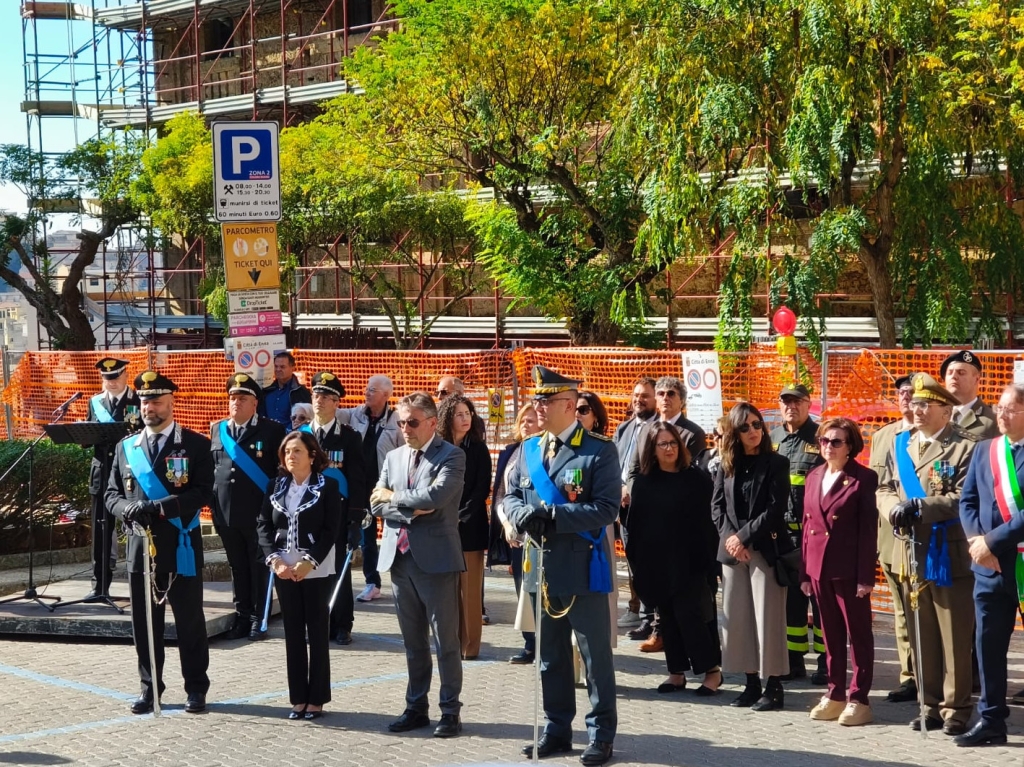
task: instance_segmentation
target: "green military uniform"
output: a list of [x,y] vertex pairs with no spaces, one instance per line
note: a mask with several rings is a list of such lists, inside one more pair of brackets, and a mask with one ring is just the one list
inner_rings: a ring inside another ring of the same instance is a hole
[[[931,581],[918,593],[918,616],[908,615],[911,648],[915,643],[915,620],[920,619],[921,657],[914,651],[913,664],[917,674],[917,684],[928,716],[965,726],[971,715],[972,668],[970,659],[974,628],[973,581],[968,543],[959,518],[959,499],[977,438],[950,423],[929,441],[919,430],[912,433],[906,448],[925,495],[920,501],[919,516],[913,523],[914,538],[917,543],[917,571],[920,578],[925,578],[927,554],[934,534],[944,535],[948,545],[951,585],[942,587]],[[888,516],[895,506],[911,497],[900,480],[897,460],[898,442],[894,441],[878,493],[879,516],[882,521],[880,536],[893,535]],[[893,553],[893,570],[900,580],[904,602],[910,604],[910,541],[896,541]],[[952,400],[952,396],[930,376],[919,374],[914,377],[914,399]]]
[[[891,593],[894,613],[896,647],[900,663],[900,685],[916,685],[914,678],[908,626],[908,618],[898,574],[894,569],[894,555],[899,544],[885,514],[880,514],[877,546],[879,562]],[[887,472],[895,435],[907,429],[907,424],[902,419],[888,424],[880,429],[872,436],[869,467],[878,474],[880,488],[889,478]]]
[[975,436],[980,440],[993,438],[999,436],[999,431],[996,421],[996,415],[993,409],[978,397],[972,406],[955,424],[962,430]]
[[[792,540],[798,551],[802,548],[802,527],[805,477],[815,467],[824,462],[817,444],[817,423],[809,418],[796,432],[788,432],[784,426],[776,427],[770,435],[775,451],[788,458],[790,467],[790,495],[785,519]],[[803,657],[811,648],[808,631],[808,606],[812,615],[813,650],[819,654],[818,667],[824,673],[826,654],[818,608],[813,596],[805,596],[800,589],[790,588],[787,593],[787,647],[789,652],[791,672],[795,668],[803,668]]]

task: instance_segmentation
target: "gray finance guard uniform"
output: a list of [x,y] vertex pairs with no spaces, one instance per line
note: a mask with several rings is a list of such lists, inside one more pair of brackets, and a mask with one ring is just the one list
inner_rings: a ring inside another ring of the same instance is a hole
[[[571,741],[576,706],[571,635],[575,631],[585,670],[587,687],[592,709],[585,719],[590,740],[611,743],[616,735],[617,719],[608,594],[590,592],[589,575],[593,544],[577,533],[599,534],[609,562],[612,554],[603,530],[617,518],[621,495],[621,474],[618,452],[612,441],[593,435],[578,424],[550,461],[547,474],[564,493],[563,478],[567,469],[579,469],[583,476],[575,500],[555,507],[554,530],[545,537],[544,574],[551,611],[557,613],[571,607],[566,618],[553,619],[546,610],[542,611],[539,654],[547,735]],[[517,460],[508,468],[504,511],[517,530],[541,504],[520,449]],[[541,438],[541,455],[546,454],[552,435],[546,433]]]

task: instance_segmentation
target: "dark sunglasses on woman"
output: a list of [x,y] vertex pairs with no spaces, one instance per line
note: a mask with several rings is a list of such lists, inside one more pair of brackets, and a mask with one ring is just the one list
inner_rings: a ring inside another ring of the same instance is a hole
[[588,415],[592,412],[592,408],[588,405],[581,405],[576,408],[576,414],[583,416]]
[[822,448],[830,446],[832,449],[837,449],[846,444],[846,441],[842,439],[830,439],[822,437],[818,439],[818,443]]
[[756,430],[761,430],[763,427],[763,421],[757,420],[750,423],[744,423],[738,426],[737,429],[740,433],[745,434],[752,428]]

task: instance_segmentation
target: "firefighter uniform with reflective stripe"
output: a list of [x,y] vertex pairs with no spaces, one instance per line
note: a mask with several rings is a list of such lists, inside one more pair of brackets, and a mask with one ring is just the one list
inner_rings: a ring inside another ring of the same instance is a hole
[[[801,551],[804,487],[807,474],[815,467],[824,462],[817,444],[817,423],[810,418],[795,432],[788,432],[783,425],[775,428],[770,434],[774,449],[790,461],[790,498],[785,521],[796,549]],[[824,667],[826,655],[817,604],[813,597],[806,597],[800,589],[789,588],[787,598],[787,644],[790,656],[791,669],[804,668],[803,656],[811,649],[808,628],[808,606],[810,605],[812,616],[813,650],[819,654],[819,666]]]

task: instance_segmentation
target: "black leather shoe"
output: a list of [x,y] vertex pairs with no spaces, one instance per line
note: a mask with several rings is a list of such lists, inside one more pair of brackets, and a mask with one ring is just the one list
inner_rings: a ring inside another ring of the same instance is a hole
[[249,641],[259,641],[267,638],[269,632],[261,630],[261,621],[253,620],[250,626],[248,637]]
[[806,665],[802,654],[794,653],[790,653],[789,659],[790,667],[790,673],[779,677],[783,681],[791,681],[795,679],[804,678],[807,676]]
[[130,709],[132,714],[141,715],[149,713],[153,711],[153,699],[151,695],[142,694],[132,703]]
[[580,762],[584,765],[600,765],[605,763],[612,757],[613,751],[613,746],[611,742],[597,741],[596,740],[591,742],[581,755]]
[[627,635],[630,640],[641,641],[648,639],[653,632],[653,622],[645,618],[638,627],[627,632]]
[[304,720],[310,721],[322,718],[324,715],[323,709],[316,711],[306,711],[303,716]]
[[949,736],[959,736],[965,734],[967,731],[967,727],[965,723],[959,720],[950,719],[945,721],[942,727],[943,733]]
[[433,737],[440,738],[447,738],[456,737],[462,730],[462,725],[460,717],[455,714],[443,714],[440,719],[438,724],[434,730]]
[[1007,743],[1007,734],[1005,728],[1000,728],[985,720],[981,719],[967,732],[954,737],[954,742],[957,746],[968,747],[987,745],[1001,745]]
[[509,663],[515,665],[526,665],[534,663],[535,659],[535,654],[531,652],[527,652],[526,650],[522,650],[519,654],[509,657]]
[[660,683],[656,690],[659,694],[668,694],[682,691],[686,689],[686,680],[681,684],[679,685],[669,682]]
[[237,617],[232,627],[227,633],[227,639],[234,640],[244,638],[248,636],[250,632],[250,622],[246,619],[239,616]]
[[819,670],[811,674],[809,680],[812,685],[819,686],[824,686],[828,684],[828,674]]
[[346,646],[352,644],[352,636],[351,632],[341,631],[335,637],[335,642],[339,645]]
[[886,698],[887,702],[907,702],[916,701],[918,697],[918,691],[914,682],[905,682],[896,689],[889,692]]
[[760,684],[753,686],[747,686],[740,695],[729,704],[733,707],[751,707],[762,697],[762,689]]
[[205,695],[195,693],[188,695],[185,708],[185,713],[200,713],[206,711],[206,699]]
[[[545,733],[540,736],[538,742],[538,758],[545,758],[553,754],[571,752],[572,748],[572,744],[570,740],[558,738]],[[533,745],[531,744],[526,746],[521,750],[521,754],[529,758],[533,758]]]
[[[926,731],[935,731],[943,728],[943,722],[940,718],[926,715],[925,718],[925,725]],[[911,729],[915,731],[920,731],[921,727],[921,719],[918,717],[911,721],[910,724]]]
[[751,706],[751,710],[757,712],[776,710],[781,710],[784,706],[784,693],[782,689],[766,690],[762,696]]
[[293,710],[288,713],[287,718],[290,720],[297,720],[302,719],[305,713],[305,706],[300,710]]
[[388,731],[396,733],[400,733],[430,726],[429,717],[424,713],[417,712],[407,709],[398,719],[388,725]]
[[93,603],[98,601],[102,598],[95,588],[85,595],[82,599],[83,602],[88,603]]

